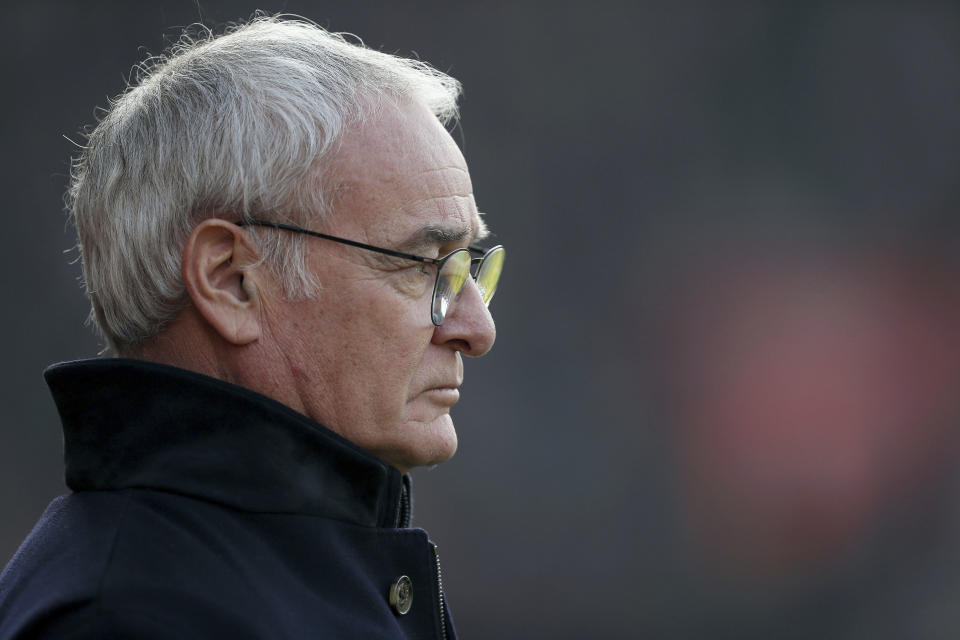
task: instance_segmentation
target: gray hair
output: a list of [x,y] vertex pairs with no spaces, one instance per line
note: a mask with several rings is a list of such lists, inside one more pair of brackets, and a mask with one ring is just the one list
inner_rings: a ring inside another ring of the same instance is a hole
[[[126,91],[112,102],[74,163],[67,202],[77,230],[86,290],[92,304],[91,318],[114,351],[139,344],[160,332],[184,307],[186,299],[180,261],[186,239],[198,221],[209,217],[264,218],[305,226],[327,213],[335,196],[322,178],[345,130],[373,116],[383,100],[410,100],[427,106],[444,125],[456,118],[460,83],[424,63],[379,52],[302,19],[259,16],[248,23],[231,27],[220,37],[205,29],[198,37],[185,34],[166,56],[152,58],[137,67]],[[281,234],[251,227],[266,261],[279,276],[285,296],[295,298],[315,295],[319,285],[306,266],[303,235]]]

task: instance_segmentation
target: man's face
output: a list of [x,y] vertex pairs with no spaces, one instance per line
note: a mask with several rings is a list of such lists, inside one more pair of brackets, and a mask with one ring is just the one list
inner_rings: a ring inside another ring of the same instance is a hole
[[[471,278],[439,328],[431,323],[430,306],[435,276],[434,267],[320,239],[310,239],[308,265],[319,278],[323,290],[312,300],[293,302],[270,299],[266,313],[270,333],[283,354],[295,397],[288,401],[297,409],[401,470],[448,460],[458,444],[449,409],[458,401],[463,374],[461,355],[481,356],[493,346],[495,326]],[[469,244],[483,233],[465,160],[451,137],[428,110],[415,104],[396,108],[387,104],[375,121],[346,135],[330,176],[339,193],[332,215],[312,228],[364,243],[436,258]],[[443,230],[446,240],[430,231]]]

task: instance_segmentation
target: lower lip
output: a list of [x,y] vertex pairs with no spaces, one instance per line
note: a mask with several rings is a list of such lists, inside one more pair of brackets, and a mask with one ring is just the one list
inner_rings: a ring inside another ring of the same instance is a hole
[[432,398],[438,401],[446,403],[455,404],[459,399],[459,390],[455,388],[435,388],[427,391],[426,393]]

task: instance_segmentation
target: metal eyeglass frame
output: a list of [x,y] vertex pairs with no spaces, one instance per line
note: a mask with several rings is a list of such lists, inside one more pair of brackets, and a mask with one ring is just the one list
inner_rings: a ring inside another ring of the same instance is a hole
[[[437,314],[433,311],[439,284],[439,278],[443,265],[454,255],[462,251],[483,253],[483,257],[475,258],[471,257],[470,276],[476,279],[472,269],[477,265],[477,273],[484,260],[494,252],[503,249],[502,245],[497,245],[489,249],[485,249],[475,245],[458,249],[440,258],[431,258],[371,245],[283,223],[256,219],[233,222],[238,226],[252,226],[269,227],[312,236],[383,254],[438,266],[431,301],[431,320],[435,326],[441,326],[446,316],[437,319]],[[490,304],[488,299],[484,304]]]

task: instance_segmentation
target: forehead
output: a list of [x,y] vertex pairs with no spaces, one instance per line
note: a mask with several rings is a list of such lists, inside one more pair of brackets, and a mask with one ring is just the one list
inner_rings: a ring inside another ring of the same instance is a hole
[[422,233],[423,229],[436,228],[463,236],[466,243],[481,235],[482,225],[474,201],[470,177],[462,154],[450,135],[425,107],[415,104],[385,104],[373,120],[345,134],[330,176],[336,186],[337,197],[330,223],[343,233],[361,234],[370,242],[386,242],[393,245],[415,235],[425,242],[439,234]]

